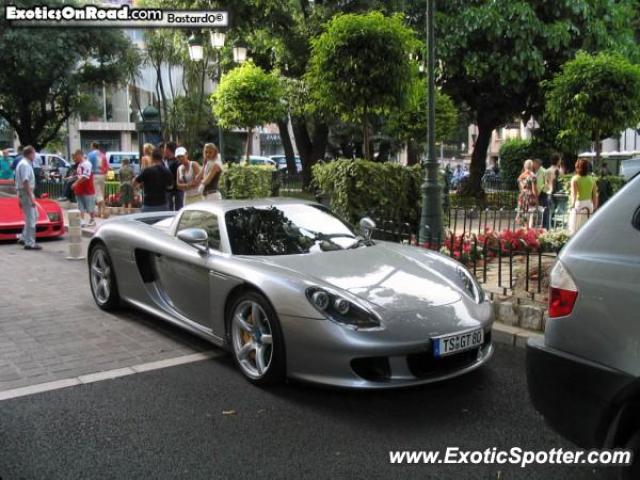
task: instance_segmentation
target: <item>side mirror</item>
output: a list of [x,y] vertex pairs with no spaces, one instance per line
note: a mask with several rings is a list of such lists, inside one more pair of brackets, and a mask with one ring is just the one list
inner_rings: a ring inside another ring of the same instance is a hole
[[205,254],[209,252],[208,243],[208,236],[207,232],[203,229],[197,228],[189,228],[181,230],[177,233],[177,238],[192,246],[201,252]]
[[365,239],[369,240],[372,234],[372,230],[376,228],[376,223],[372,219],[368,217],[363,217],[359,222],[359,226],[362,234]]

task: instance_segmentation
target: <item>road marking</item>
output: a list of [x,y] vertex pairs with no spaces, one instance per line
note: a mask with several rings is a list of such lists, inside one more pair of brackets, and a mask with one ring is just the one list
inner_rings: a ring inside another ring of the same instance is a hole
[[0,391],[0,401],[71,387],[85,384],[114,379],[130,375],[201,361],[216,358],[224,355],[224,351],[220,350],[205,351],[207,352],[198,353],[157,361],[140,364],[134,366],[87,374],[76,377],[23,387],[2,391]]

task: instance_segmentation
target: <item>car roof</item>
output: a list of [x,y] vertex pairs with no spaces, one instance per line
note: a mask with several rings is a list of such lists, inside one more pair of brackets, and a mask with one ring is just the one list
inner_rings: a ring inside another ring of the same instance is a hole
[[223,216],[226,212],[240,208],[255,207],[263,207],[283,205],[319,205],[318,203],[311,201],[293,198],[264,198],[260,199],[232,200],[205,200],[194,203],[184,207],[183,210],[203,210]]

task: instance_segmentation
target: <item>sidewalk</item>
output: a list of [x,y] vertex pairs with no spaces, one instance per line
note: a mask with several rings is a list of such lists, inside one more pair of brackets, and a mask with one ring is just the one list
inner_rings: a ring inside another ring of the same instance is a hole
[[[43,250],[38,252],[26,251],[13,243],[0,243],[0,261],[3,273],[0,277],[0,377],[0,391],[88,374],[183,356],[212,349],[212,345],[143,313],[126,309],[111,314],[100,310],[94,303],[89,287],[86,261],[67,261],[68,241],[62,240],[42,241]],[[82,239],[86,249],[88,240]]]

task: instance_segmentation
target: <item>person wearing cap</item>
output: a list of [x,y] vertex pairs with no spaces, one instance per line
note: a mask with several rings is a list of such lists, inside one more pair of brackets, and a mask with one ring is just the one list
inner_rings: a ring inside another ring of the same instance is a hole
[[177,171],[177,188],[184,193],[184,204],[188,205],[202,199],[202,196],[198,188],[199,184],[197,178],[200,172],[200,167],[197,162],[189,160],[188,153],[185,147],[178,147],[176,150],[176,157],[179,163]]

